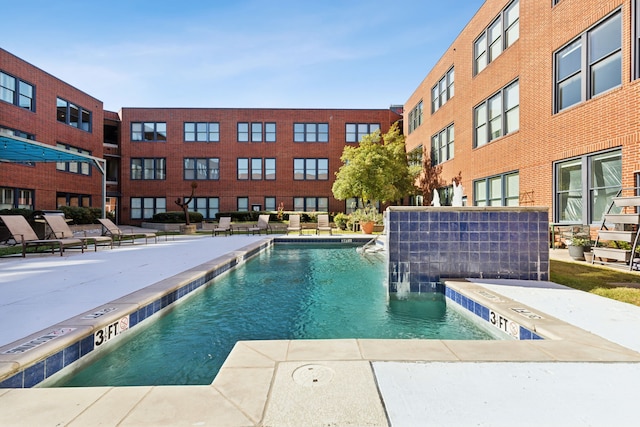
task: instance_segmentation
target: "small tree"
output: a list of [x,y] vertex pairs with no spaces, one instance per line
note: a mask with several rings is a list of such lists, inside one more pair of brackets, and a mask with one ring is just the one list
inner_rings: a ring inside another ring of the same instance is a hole
[[433,197],[433,191],[445,185],[441,178],[442,169],[442,165],[434,165],[431,160],[432,156],[427,157],[423,157],[421,170],[418,178],[418,182],[417,186],[423,194],[424,205],[430,205]]
[[408,194],[412,194],[415,189],[409,169],[404,139],[396,122],[386,134],[381,134],[379,130],[364,137],[357,147],[346,146],[341,157],[342,165],[336,175],[336,179],[332,187],[333,196],[340,201],[350,198],[357,198],[366,203],[372,201],[389,202],[397,200]]
[[197,187],[197,183],[192,181],[191,186],[191,190],[192,188],[191,194],[188,199],[183,202],[181,198],[176,199],[175,203],[182,208],[185,216],[186,226],[190,225],[190,220],[188,212],[188,205],[192,200],[194,196],[195,192],[195,190]]

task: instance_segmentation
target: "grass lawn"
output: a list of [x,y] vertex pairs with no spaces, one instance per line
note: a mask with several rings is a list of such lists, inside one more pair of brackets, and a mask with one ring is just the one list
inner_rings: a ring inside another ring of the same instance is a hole
[[640,275],[621,271],[584,264],[551,260],[550,267],[550,281],[573,288],[616,300],[640,306]]

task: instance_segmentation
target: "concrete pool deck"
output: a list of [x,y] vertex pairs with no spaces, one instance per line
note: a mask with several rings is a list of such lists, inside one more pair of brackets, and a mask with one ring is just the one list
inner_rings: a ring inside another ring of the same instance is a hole
[[[530,341],[352,340],[313,340],[238,342],[211,386],[184,386],[0,389],[0,425],[215,425],[240,426],[361,425],[374,426],[469,425],[622,426],[639,424],[634,405],[640,390],[640,308],[545,282],[475,281],[450,283],[469,293],[481,289],[498,296],[505,304],[516,303],[542,315],[554,340]],[[84,253],[68,252],[63,257],[50,255],[0,259],[0,348],[66,320],[218,257],[262,240],[266,236],[180,237],[155,244],[129,246]],[[552,259],[564,256],[565,251],[551,250]]]

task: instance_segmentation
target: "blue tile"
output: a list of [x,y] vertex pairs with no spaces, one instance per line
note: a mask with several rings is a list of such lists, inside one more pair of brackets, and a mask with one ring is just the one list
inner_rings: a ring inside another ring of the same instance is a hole
[[45,378],[45,361],[41,361],[34,365],[29,367],[24,370],[24,388],[30,388],[42,382]]
[[63,361],[65,367],[76,361],[80,358],[80,340],[79,342],[74,343],[67,347],[63,351]]
[[93,334],[87,337],[86,337],[80,341],[80,350],[79,357],[81,358],[88,354],[89,353],[94,350],[94,338]]
[[13,388],[23,388],[24,374],[25,373],[21,372],[11,377],[0,382],[0,389]]
[[531,331],[524,327],[520,326],[520,333],[519,331],[520,340],[528,340],[532,339],[532,336]]
[[45,361],[45,374],[46,378],[47,378],[59,371],[64,367],[64,360],[63,351],[54,354],[48,357]]

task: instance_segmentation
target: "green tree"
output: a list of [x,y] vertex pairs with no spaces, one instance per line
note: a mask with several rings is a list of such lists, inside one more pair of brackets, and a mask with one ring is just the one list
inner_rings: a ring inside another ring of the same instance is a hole
[[410,174],[404,138],[396,122],[385,135],[377,131],[364,137],[357,147],[346,146],[341,157],[343,164],[337,173],[332,189],[334,197],[339,200],[354,198],[362,199],[365,203],[373,201],[392,202],[415,192],[414,181],[415,175]]

